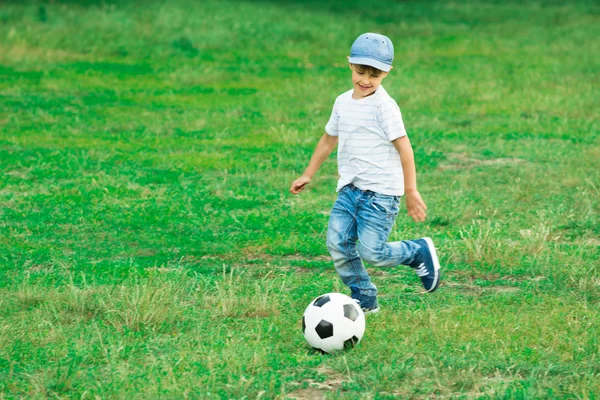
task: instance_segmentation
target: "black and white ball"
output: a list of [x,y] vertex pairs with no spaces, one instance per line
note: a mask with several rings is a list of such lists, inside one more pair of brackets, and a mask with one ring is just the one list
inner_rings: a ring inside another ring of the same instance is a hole
[[318,297],[310,302],[304,313],[302,321],[302,331],[309,345],[316,349],[329,353],[351,348],[358,344],[364,335],[365,327],[365,316],[363,311],[353,299],[341,293],[329,293]]

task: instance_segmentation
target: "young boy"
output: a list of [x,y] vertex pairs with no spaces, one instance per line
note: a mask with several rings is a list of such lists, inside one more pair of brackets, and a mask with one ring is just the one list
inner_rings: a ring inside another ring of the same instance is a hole
[[336,99],[330,119],[304,173],[292,183],[290,190],[293,194],[301,193],[322,164],[338,144],[338,169],[340,177],[337,185],[338,197],[331,211],[327,236],[327,245],[337,271],[345,284],[350,287],[352,296],[366,313],[378,313],[377,288],[371,281],[362,260],[376,267],[392,267],[403,264],[412,267],[420,278],[426,291],[431,292],[437,289],[440,279],[440,264],[431,238],[393,242],[386,242],[398,213],[400,197],[404,195],[409,216],[416,221],[424,221],[426,217],[426,206],[417,190],[416,173],[413,151],[405,130],[400,111],[396,103],[380,85],[391,69],[394,53],[392,42],[385,36],[373,33],[365,33],[357,38],[352,46],[349,58],[353,89],[342,94]]

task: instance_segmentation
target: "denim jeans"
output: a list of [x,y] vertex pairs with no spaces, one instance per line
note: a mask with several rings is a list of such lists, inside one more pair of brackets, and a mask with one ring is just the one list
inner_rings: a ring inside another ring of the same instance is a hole
[[393,196],[380,194],[370,191],[364,191],[351,184],[341,189],[331,211],[327,236],[327,245],[334,262],[335,267],[343,282],[350,287],[354,299],[363,296],[377,296],[377,290],[365,268],[363,260],[375,267],[392,267],[411,263],[420,246],[412,241],[386,242],[390,233],[398,213],[400,200],[399,196]]

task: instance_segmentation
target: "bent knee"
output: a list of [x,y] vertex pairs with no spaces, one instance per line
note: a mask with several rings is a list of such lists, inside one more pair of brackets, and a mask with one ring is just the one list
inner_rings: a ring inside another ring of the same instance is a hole
[[382,249],[372,249],[360,244],[359,243],[358,250],[361,258],[368,263],[375,267],[386,266],[386,260],[385,255]]
[[329,253],[335,258],[343,257],[348,251],[348,247],[352,245],[342,238],[332,237],[334,238],[328,238],[326,242]]

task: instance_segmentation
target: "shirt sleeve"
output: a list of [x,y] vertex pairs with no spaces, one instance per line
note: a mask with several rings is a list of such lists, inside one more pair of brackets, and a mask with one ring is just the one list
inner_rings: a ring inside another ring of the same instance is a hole
[[378,122],[390,141],[392,141],[403,136],[407,135],[402,118],[402,116],[399,108],[395,101],[389,101],[384,103],[379,107],[377,115]]
[[339,118],[336,105],[337,105],[337,101],[333,107],[331,115],[329,120],[325,127],[325,130],[328,135],[333,136],[338,136],[338,124]]

